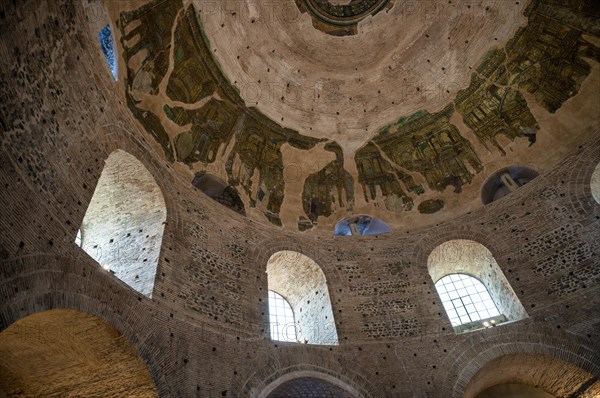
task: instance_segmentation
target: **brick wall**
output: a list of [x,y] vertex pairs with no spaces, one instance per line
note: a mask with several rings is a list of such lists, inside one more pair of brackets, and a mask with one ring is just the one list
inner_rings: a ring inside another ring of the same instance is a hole
[[[366,397],[462,397],[472,378],[488,363],[509,354],[534,354],[563,360],[596,377],[600,376],[600,312],[599,262],[600,205],[592,198],[591,177],[600,159],[600,138],[595,133],[581,139],[580,147],[553,162],[555,166],[515,192],[483,208],[431,226],[398,228],[388,235],[361,237],[332,237],[293,233],[244,217],[199,194],[163,156],[152,139],[124,108],[123,88],[105,68],[94,37],[90,35],[81,4],[64,0],[38,3],[31,0],[0,6],[0,47],[6,56],[0,58],[0,131],[0,209],[0,330],[31,313],[54,308],[72,308],[106,320],[132,343],[149,370],[160,396],[213,397],[256,396],[269,381],[301,366],[343,380]],[[152,300],[99,268],[95,260],[73,243],[108,157],[118,148],[140,160],[163,193],[167,214]],[[428,255],[441,243],[462,238],[481,243],[490,251],[530,318],[494,328],[456,336],[445,315],[427,268]],[[304,254],[316,262],[326,277],[339,345],[276,344],[267,337],[267,263],[272,254],[286,249]]]

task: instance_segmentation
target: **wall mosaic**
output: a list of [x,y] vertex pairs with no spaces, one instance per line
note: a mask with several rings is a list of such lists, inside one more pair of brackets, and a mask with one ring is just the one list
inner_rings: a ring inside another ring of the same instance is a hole
[[[568,99],[575,97],[592,69],[589,60],[600,61],[600,49],[586,37],[600,34],[600,22],[589,16],[598,13],[597,5],[583,1],[570,2],[568,7],[549,0],[533,0],[524,12],[529,22],[502,48],[492,49],[472,71],[471,82],[439,112],[417,111],[381,128],[357,150],[345,148],[343,140],[329,141],[286,128],[245,102],[240,95],[238,82],[227,81],[213,55],[208,37],[204,33],[199,11],[192,5],[184,6],[181,1],[155,0],[136,10],[121,12],[119,24],[122,53],[126,70],[125,96],[129,109],[162,148],[168,161],[183,163],[194,172],[216,170],[242,200],[247,213],[257,214],[274,225],[296,228],[301,231],[318,230],[319,218],[330,222],[360,205],[393,213],[410,212],[423,215],[452,212],[456,202],[451,195],[458,194],[485,170],[491,155],[506,156],[508,144],[522,148],[534,145],[543,131],[528,102],[535,101],[549,114],[556,113]],[[345,5],[318,0],[296,0],[301,10],[320,15],[317,25],[331,23],[325,31],[331,34],[351,34],[349,25],[393,5],[391,1],[352,1]],[[291,180],[285,178],[286,161],[281,148],[289,146],[297,151],[314,151],[321,142],[326,144],[317,151],[335,156],[319,170]],[[298,184],[300,189],[289,190],[289,184]],[[294,203],[282,210],[283,202]],[[449,197],[432,197],[437,192]]]

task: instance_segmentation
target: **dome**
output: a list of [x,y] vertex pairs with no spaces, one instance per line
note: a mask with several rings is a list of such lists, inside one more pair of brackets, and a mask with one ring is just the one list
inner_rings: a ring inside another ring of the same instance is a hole
[[524,395],[591,398],[600,395],[600,106],[600,6],[593,0],[457,1],[358,0],[57,0],[9,2],[0,4],[0,182],[0,396],[297,397],[383,397],[480,398]]
[[[510,6],[453,3],[419,7],[403,1],[354,1],[350,3],[309,0],[288,0],[280,2],[224,3],[197,1],[187,4],[174,3],[159,9],[120,12],[119,34],[123,50],[123,77],[128,107],[172,164],[189,180],[199,171],[222,176],[240,196],[251,219],[307,234],[329,235],[339,219],[354,212],[374,215],[396,229],[434,224],[482,206],[479,193],[488,177],[504,168],[519,165],[540,172],[551,168],[578,140],[563,138],[592,133],[599,119],[586,99],[594,95],[586,54],[597,55],[595,43],[570,31],[534,4],[520,2]],[[581,126],[575,130],[567,120],[576,118]]]

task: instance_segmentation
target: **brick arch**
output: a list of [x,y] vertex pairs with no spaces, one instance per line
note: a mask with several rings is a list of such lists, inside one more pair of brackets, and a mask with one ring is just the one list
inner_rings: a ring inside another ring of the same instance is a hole
[[277,293],[286,299],[294,313],[298,342],[313,344],[338,345],[338,337],[327,278],[319,265],[310,257],[295,251],[284,250],[274,253],[269,259],[266,266],[268,277],[268,289]]
[[[173,171],[167,170],[170,168],[169,161],[159,158],[151,148],[144,142],[127,130],[128,129],[120,124],[109,123],[96,126],[97,130],[98,128],[106,131],[100,135],[102,139],[101,145],[103,149],[102,153],[105,161],[115,150],[123,150],[137,159],[153,177],[161,192],[164,199],[167,210],[167,221],[165,227],[165,235],[167,235],[167,227],[171,234],[182,230],[180,210],[171,193],[177,190],[179,186],[188,187],[190,181],[185,181],[182,176]],[[101,169],[95,180],[100,179]],[[90,204],[85,203],[84,207]]]
[[[494,322],[517,321],[528,317],[527,313],[490,250],[481,243],[466,239],[454,239],[445,242],[433,249],[427,260],[427,267],[431,280],[435,284],[443,277],[454,274],[468,275],[476,279],[484,285],[501,315],[500,319],[494,319]],[[460,326],[454,326],[455,331],[465,331],[462,324],[469,323],[469,329],[482,327],[480,322],[465,322],[461,316]],[[448,297],[444,300],[444,294],[439,292],[436,285],[436,289],[440,295],[440,301],[447,301]],[[469,312],[468,305],[460,308],[465,309]],[[464,297],[470,297],[470,294],[463,293]],[[478,314],[472,309],[473,314]]]
[[501,260],[502,256],[505,252],[513,252],[507,248],[503,248],[501,242],[494,238],[493,234],[488,231],[476,231],[464,229],[443,229],[439,228],[434,234],[429,234],[419,241],[415,243],[414,248],[407,261],[411,263],[407,268],[407,273],[411,274],[416,278],[429,285],[431,289],[435,292],[434,284],[428,272],[428,260],[433,250],[445,243],[454,240],[467,240],[475,242],[485,247],[492,255],[501,270],[504,268]]
[[418,242],[415,247],[411,256],[411,260],[414,265],[426,266],[428,257],[434,249],[446,242],[454,240],[469,240],[480,244],[487,248],[492,254],[496,258],[504,253],[501,243],[496,240],[491,232],[482,230],[478,231],[463,229],[444,229],[440,228],[433,234],[429,234]]
[[600,163],[600,138],[598,140],[588,143],[585,148],[571,158],[566,160],[565,163],[570,161],[574,163],[569,169],[568,183],[567,190],[570,200],[571,206],[575,214],[579,214],[583,217],[600,214],[600,207],[593,196],[591,189],[591,182],[593,175]]
[[308,257],[317,263],[321,268],[321,254],[316,241],[312,242],[308,242],[301,238],[286,236],[274,236],[257,241],[250,246],[249,249],[250,254],[255,258],[259,264],[266,264],[273,254],[283,251],[293,251]]
[[446,361],[455,358],[454,362],[449,363],[448,370],[435,378],[434,385],[439,386],[437,396],[447,398],[463,398],[467,388],[479,370],[491,361],[509,354],[525,354],[540,355],[559,358],[596,376],[600,376],[600,354],[591,347],[585,345],[583,340],[578,339],[580,344],[573,344],[573,336],[567,337],[549,328],[539,328],[529,325],[527,326],[517,326],[513,329],[507,329],[503,333],[501,328],[488,329],[456,345],[448,354]]
[[[0,388],[11,395],[24,393],[28,396],[49,395],[55,396],[64,394],[82,396],[101,393],[112,396],[120,395],[125,391],[135,396],[158,397],[156,387],[152,381],[149,370],[131,343],[123,339],[123,335],[103,319],[78,310],[56,308],[50,310],[37,312],[17,321],[2,332],[0,348],[3,359],[0,363],[5,372],[0,379]],[[123,371],[128,372],[128,377],[123,377]]]
[[[0,333],[16,321],[37,313],[54,309],[69,309],[92,315],[106,322],[128,340],[147,367],[158,392],[159,396],[171,396],[171,388],[167,382],[159,360],[151,347],[146,343],[145,339],[151,338],[150,327],[144,329],[140,324],[141,307],[146,310],[153,307],[144,296],[125,287],[123,283],[102,271],[95,265],[89,257],[78,254],[72,257],[59,257],[47,255],[30,256],[1,263],[0,268],[4,269],[5,277],[0,283],[0,290],[7,293],[0,306]],[[113,301],[113,297],[119,296],[119,301]],[[141,336],[145,329],[147,336]],[[22,289],[28,293],[23,295]],[[118,305],[119,309],[112,307]],[[151,325],[156,327],[156,322]]]
[[518,354],[508,354],[489,361],[483,366],[479,370],[471,380],[465,391],[465,398],[476,398],[480,393],[492,387],[518,383],[522,385],[536,387],[549,394],[553,397],[594,396],[600,392],[600,382],[598,378],[576,366],[559,358],[545,355],[517,353]]
[[338,379],[327,374],[312,370],[297,370],[281,376],[265,387],[265,389],[258,394],[258,398],[263,398],[276,397],[280,394],[282,389],[286,389],[289,385],[299,381],[303,384],[308,383],[307,389],[311,389],[313,383],[318,385],[319,389],[329,390],[333,393],[341,393],[350,395],[357,398],[364,398],[364,395],[359,393],[356,389]]
[[334,385],[340,388],[358,398],[368,398],[376,396],[383,396],[380,392],[375,394],[374,387],[358,373],[343,374],[321,366],[306,363],[302,363],[289,366],[281,367],[270,366],[262,369],[254,374],[246,383],[243,388],[243,396],[254,398],[265,398],[278,387],[289,381],[299,378],[314,378]]

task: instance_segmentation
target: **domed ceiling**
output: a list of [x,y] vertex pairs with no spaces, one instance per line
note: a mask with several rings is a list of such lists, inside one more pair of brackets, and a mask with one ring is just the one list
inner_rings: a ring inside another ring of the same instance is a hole
[[247,217],[305,233],[332,234],[334,225],[346,215],[367,214],[380,218],[394,228],[407,228],[439,222],[482,206],[480,190],[487,178],[506,166],[524,166],[542,173],[600,126],[598,99],[600,49],[600,5],[594,1],[518,1],[444,2],[385,0],[188,1],[156,0],[135,8],[118,10],[122,85],[129,109],[175,169],[191,181],[199,172],[217,175],[241,196]]

